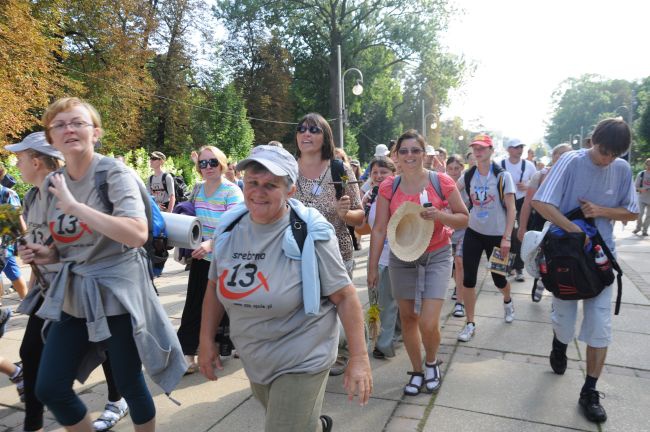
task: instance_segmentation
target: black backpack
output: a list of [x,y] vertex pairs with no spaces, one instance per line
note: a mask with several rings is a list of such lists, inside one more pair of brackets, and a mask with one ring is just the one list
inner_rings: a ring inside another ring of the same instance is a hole
[[[172,175],[174,186],[175,202],[177,203],[187,201],[189,196],[187,184],[185,182],[182,176],[174,175],[163,171],[162,178],[162,182],[165,192],[168,193],[166,179],[168,175]],[[152,178],[153,180],[153,174],[149,178],[149,186],[151,189]]]
[[[616,276],[618,288],[615,310],[615,314],[619,314],[622,292],[622,277],[623,273],[615,258],[598,232],[591,238],[592,246],[591,251],[585,252],[584,247],[586,235],[584,232],[559,235],[548,232],[542,242],[542,250],[546,264],[546,272],[540,271],[542,280],[546,289],[553,293],[555,297],[565,300],[577,300],[593,298],[600,294],[605,288],[615,282],[614,270],[618,271]],[[595,245],[600,246],[607,257],[610,265],[604,269],[598,266],[595,261]],[[569,220],[583,219],[593,226],[593,219],[586,219],[579,208],[566,215]]]
[[[522,182],[524,173],[526,168],[526,160],[522,158],[521,165],[521,172],[519,182]],[[505,171],[506,167],[506,162],[504,158],[501,162],[501,166]]]
[[[493,161],[491,167],[491,168],[498,181],[498,188],[497,186],[500,201],[503,208],[505,209],[504,193],[505,183],[503,179],[503,174],[507,171]],[[469,199],[469,203],[468,210],[472,210],[473,204],[471,197],[470,184],[473,177],[477,169],[477,165],[475,165],[464,173],[464,182],[466,194]]]
[[[290,207],[290,224],[292,233],[301,253],[302,253],[304,245],[308,232],[307,228],[307,224],[301,219],[292,207]],[[230,223],[223,231],[223,233],[231,231],[248,212],[245,212]]]

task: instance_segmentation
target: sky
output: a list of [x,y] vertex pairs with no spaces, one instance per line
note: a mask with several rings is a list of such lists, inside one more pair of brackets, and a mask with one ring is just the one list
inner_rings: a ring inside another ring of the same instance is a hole
[[565,79],[589,73],[599,74],[611,79],[637,80],[650,75],[649,35],[647,23],[650,12],[650,3],[645,0],[542,0],[451,0],[453,4],[465,11],[452,20],[442,40],[450,52],[463,55],[475,64],[476,69],[461,89],[452,93],[450,106],[442,109],[442,118],[462,117],[465,126],[471,128],[480,122],[489,130],[499,131],[505,136],[519,138],[528,143],[540,142],[545,132],[545,122],[550,119],[552,94]]

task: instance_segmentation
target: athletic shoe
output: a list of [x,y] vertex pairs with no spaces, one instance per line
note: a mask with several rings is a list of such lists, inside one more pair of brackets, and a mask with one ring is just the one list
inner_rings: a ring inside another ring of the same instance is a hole
[[98,419],[93,422],[93,427],[95,431],[107,431],[117,424],[120,420],[126,416],[129,410],[125,400],[123,398],[116,402],[108,402],[105,406],[105,410]]
[[377,348],[374,348],[372,355],[375,359],[385,359],[386,357],[386,356],[382,351]]
[[537,283],[536,287],[533,293],[532,298],[533,302],[540,302],[543,296],[543,295],[545,288],[543,284],[539,279]]
[[465,310],[464,305],[460,303],[456,303],[454,307],[453,316],[456,317],[465,317]]
[[476,327],[474,323],[466,323],[466,324],[459,334],[458,333],[457,340],[459,341],[466,342],[470,341],[473,337],[475,332]]
[[553,370],[556,374],[563,375],[567,368],[567,358],[566,353],[563,353],[557,350],[553,349],[550,354],[549,357],[550,364]]
[[642,234],[642,236],[646,237],[647,235],[648,237],[648,232],[646,231],[645,230]]
[[18,393],[21,402],[25,402],[24,389],[24,384],[23,373],[22,362],[18,362],[13,364],[17,367],[17,372],[13,378],[9,378],[11,382],[16,385],[16,389]]
[[508,303],[504,303],[504,318],[506,323],[512,323],[514,320],[514,305],[512,300]]
[[582,408],[587,419],[596,423],[601,423],[607,421],[607,415],[605,409],[600,403],[600,399],[605,397],[605,395],[595,389],[589,389],[581,392],[579,400],[579,404]]
[[525,280],[525,278],[522,270],[516,270],[515,281],[520,282],[524,282]]
[[642,231],[641,230],[640,228],[636,228],[632,233],[635,234],[637,234]]
[[457,288],[455,287],[452,294],[451,299],[452,300],[457,300]]
[[337,376],[341,375],[345,372],[345,368],[347,367],[348,360],[343,356],[342,355],[338,355],[336,360],[335,362],[331,367],[329,372],[329,376]]
[[12,315],[12,313],[11,309],[7,307],[8,308],[4,308],[0,309],[0,338],[5,334],[6,328],[8,322]]
[[321,423],[323,432],[331,432],[333,428],[333,419],[329,416],[325,415],[321,415],[320,418]]

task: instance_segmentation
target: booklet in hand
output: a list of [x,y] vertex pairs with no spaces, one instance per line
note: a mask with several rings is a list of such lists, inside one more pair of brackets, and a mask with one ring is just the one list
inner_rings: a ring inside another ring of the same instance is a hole
[[490,258],[488,264],[488,270],[496,274],[507,276],[510,271],[513,267],[516,254],[510,252],[508,258],[503,258],[499,247],[494,247]]

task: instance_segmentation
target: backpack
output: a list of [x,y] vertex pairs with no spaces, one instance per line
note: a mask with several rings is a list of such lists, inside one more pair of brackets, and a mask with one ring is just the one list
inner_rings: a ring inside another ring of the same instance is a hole
[[[446,199],[443,194],[437,172],[435,171],[429,170],[429,180],[433,187],[439,198],[444,201]],[[391,200],[395,193],[401,181],[401,176],[397,175],[394,179],[392,189]]]
[[[498,181],[498,188],[497,186],[500,201],[503,208],[505,209],[504,191],[505,185],[503,178],[503,174],[506,170],[497,164],[492,161],[491,168]],[[469,199],[469,203],[468,210],[471,210],[473,206],[473,203],[471,198],[470,185],[472,179],[477,168],[475,165],[465,172],[464,176],[464,180],[465,190],[467,195]]]
[[[173,175],[172,173],[163,172],[162,177],[162,181],[163,187],[166,193],[170,193],[167,189],[167,185],[166,181],[167,175],[172,175],[174,187],[175,202],[182,202],[188,200],[188,188],[182,176]],[[149,186],[151,189],[152,178],[153,180],[153,174],[149,178]]]
[[[307,228],[307,224],[302,220],[292,207],[290,205],[290,225],[292,232],[294,238],[298,246],[301,253],[302,253],[304,245],[308,232]],[[248,212],[245,212],[233,221],[224,229],[222,233],[230,232]]]
[[[585,252],[584,247],[586,235],[584,232],[578,233],[566,233],[561,236],[548,231],[542,242],[542,251],[546,264],[545,272],[540,270],[542,280],[546,289],[553,293],[555,297],[565,300],[577,300],[593,298],[600,294],[605,288],[615,282],[614,269],[617,273],[616,277],[618,288],[615,310],[615,314],[618,315],[620,308],[622,292],[622,277],[623,273],[615,258],[598,232],[591,238],[592,246],[591,250]],[[606,268],[599,267],[596,263],[595,246],[600,246],[609,260],[610,265]],[[569,220],[583,219],[593,226],[593,219],[586,219],[579,208],[566,215]]]
[[331,174],[335,189],[336,193],[336,199],[338,200],[342,197],[344,193],[344,189],[342,183],[342,176],[345,175],[345,168],[342,160],[337,159],[333,159],[330,164],[331,168]]
[[[519,182],[522,182],[524,173],[526,168],[526,160],[522,158],[521,165],[521,172]],[[505,171],[506,169],[506,162],[504,158],[501,162],[501,166]]]
[[[139,181],[136,181],[140,190],[141,197],[144,203],[148,226],[148,237],[143,247],[149,259],[149,269],[150,275],[153,281],[153,265],[161,265],[166,261],[169,255],[167,248],[167,234],[165,226],[165,222],[161,212],[153,197],[149,195],[143,184]],[[113,159],[108,157],[104,157],[99,161],[95,175],[95,184],[100,199],[105,208],[106,213],[111,214],[114,207],[108,196],[108,187],[107,176],[108,170],[118,162]]]

